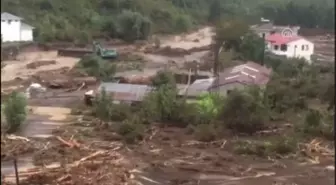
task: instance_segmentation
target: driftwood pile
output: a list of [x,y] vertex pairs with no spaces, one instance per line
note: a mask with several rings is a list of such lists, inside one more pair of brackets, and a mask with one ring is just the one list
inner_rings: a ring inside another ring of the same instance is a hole
[[[131,172],[130,168],[125,168],[129,163],[125,160],[123,156],[116,151],[122,147],[118,146],[108,150],[92,149],[94,148],[80,143],[75,139],[73,137],[68,140],[64,139],[61,137],[57,136],[56,139],[63,147],[86,151],[87,155],[79,159],[69,163],[55,163],[41,167],[37,167],[24,172],[19,170],[20,185],[44,184],[57,185],[90,185],[94,184],[105,185],[128,185],[137,184]],[[13,182],[15,178],[15,173],[4,177],[5,184],[11,184],[8,182]]]

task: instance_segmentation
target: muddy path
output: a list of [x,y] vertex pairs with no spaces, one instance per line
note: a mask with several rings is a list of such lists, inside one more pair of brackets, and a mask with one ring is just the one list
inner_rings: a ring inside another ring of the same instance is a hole
[[[52,137],[53,130],[67,123],[67,118],[71,111],[69,108],[53,107],[42,107],[30,106],[28,109],[30,110],[26,122],[22,126],[16,135],[21,136],[32,139],[36,138],[40,139]],[[33,159],[32,154],[27,154],[21,156],[17,159],[18,167],[18,172],[22,172],[26,171],[35,167],[33,163]],[[13,162],[11,161],[1,161],[1,175],[10,175],[14,174]],[[45,144],[42,140],[40,143],[41,145]]]

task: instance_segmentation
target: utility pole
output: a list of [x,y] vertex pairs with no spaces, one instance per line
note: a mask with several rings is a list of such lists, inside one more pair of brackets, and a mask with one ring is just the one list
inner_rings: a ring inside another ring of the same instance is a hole
[[263,48],[261,60],[261,64],[264,65],[265,51],[266,47],[264,46],[266,46],[265,41],[265,34],[262,34],[263,44]]

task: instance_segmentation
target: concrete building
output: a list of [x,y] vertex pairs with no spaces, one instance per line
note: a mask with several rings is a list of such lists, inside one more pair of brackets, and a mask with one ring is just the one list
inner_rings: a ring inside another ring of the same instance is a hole
[[266,46],[266,51],[267,51],[273,54],[281,56],[285,56],[289,58],[303,58],[310,63],[311,63],[311,56],[313,55],[314,51],[314,44],[311,42],[300,36],[285,36],[281,34],[276,33],[274,34],[268,35],[265,39],[267,45]]
[[4,42],[16,42],[29,41],[33,41],[33,29],[35,28],[23,22],[23,18],[10,14],[11,13],[3,12],[5,13],[1,13],[1,41]]

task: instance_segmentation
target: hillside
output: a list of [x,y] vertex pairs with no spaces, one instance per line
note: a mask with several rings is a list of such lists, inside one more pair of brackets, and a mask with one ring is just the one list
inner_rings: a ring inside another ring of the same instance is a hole
[[273,20],[277,23],[284,24],[298,24],[304,27],[318,27],[330,29],[334,29],[334,10],[333,1],[328,0],[322,1],[310,0],[312,1],[295,1],[264,0],[256,0],[251,3],[251,1],[245,0],[236,1],[230,0],[144,0],[140,1],[136,0],[74,0],[70,1],[60,0],[56,1],[46,0],[2,0],[1,5],[1,11],[9,12],[23,17],[31,24],[36,27],[36,34],[38,40],[44,42],[58,40],[65,41],[86,42],[90,41],[93,37],[101,37],[103,36],[113,38],[119,37],[128,40],[145,39],[152,33],[170,33],[187,31],[198,25],[206,23],[216,17],[222,17],[226,18],[234,16],[246,18],[250,22],[254,22],[263,16]]

